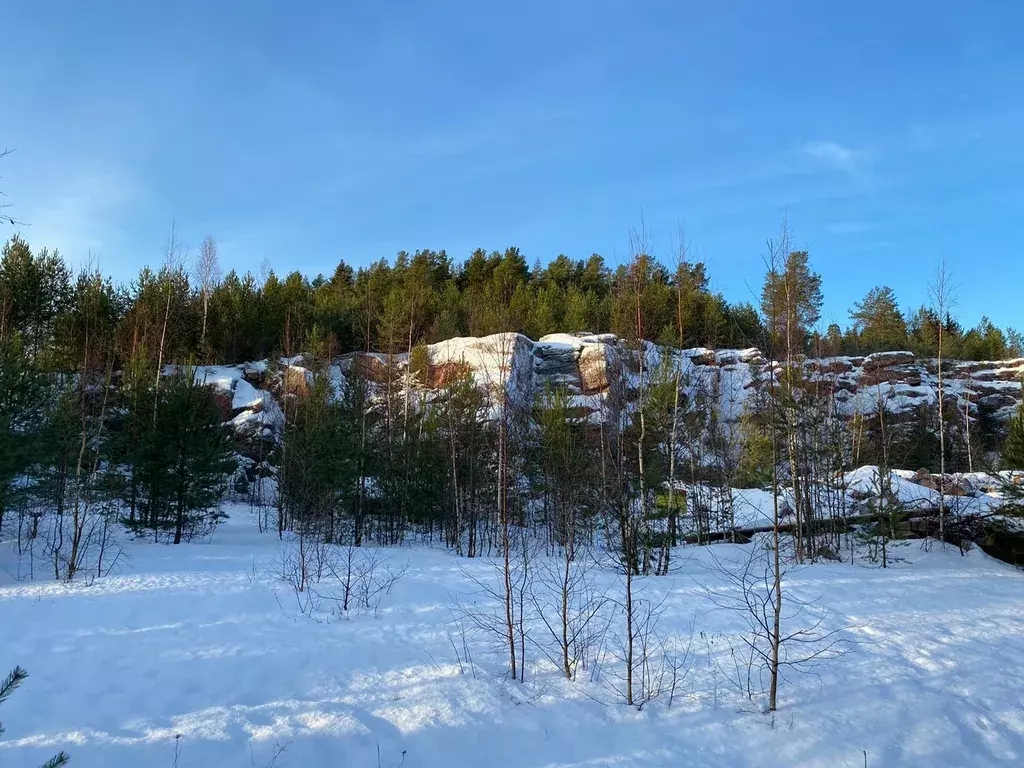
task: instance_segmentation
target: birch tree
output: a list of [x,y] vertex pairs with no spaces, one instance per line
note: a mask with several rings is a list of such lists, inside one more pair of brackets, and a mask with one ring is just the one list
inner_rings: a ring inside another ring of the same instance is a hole
[[948,316],[957,302],[957,297],[952,274],[944,257],[937,267],[933,277],[928,286],[929,299],[933,310],[938,319],[937,338],[937,395],[938,407],[937,412],[940,447],[939,504],[939,539],[945,544],[945,520],[946,516],[945,499],[946,441],[944,398],[944,379],[943,360],[945,328]]
[[194,275],[202,303],[202,322],[200,340],[200,350],[205,353],[206,347],[207,325],[210,297],[220,281],[221,275],[216,240],[211,236],[207,236],[200,246],[194,267]]

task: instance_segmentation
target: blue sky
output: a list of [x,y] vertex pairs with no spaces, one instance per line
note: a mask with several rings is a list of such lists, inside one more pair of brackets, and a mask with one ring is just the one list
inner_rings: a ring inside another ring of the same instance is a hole
[[807,249],[824,282],[826,321],[846,322],[848,307],[876,283],[891,284],[906,308],[924,302],[927,278],[945,255],[959,285],[959,315],[971,325],[985,312],[999,325],[1024,326],[1024,4],[1009,0],[985,2],[582,2],[173,2],[0,0],[5,75],[0,78],[0,145],[17,149],[0,163],[0,186],[32,245],[57,247],[76,263],[91,251],[105,271],[128,280],[142,263],[157,263],[172,219],[187,245],[215,235],[225,268],[258,270],[266,258],[278,271],[330,272],[340,258],[359,266],[402,249],[441,248],[462,259],[474,248],[518,245],[529,260],[600,253],[615,264],[627,254],[628,232],[643,216],[657,255],[670,259],[680,222],[696,257],[707,260],[715,286],[731,300],[749,299],[762,281],[764,244],[788,214],[796,245]]

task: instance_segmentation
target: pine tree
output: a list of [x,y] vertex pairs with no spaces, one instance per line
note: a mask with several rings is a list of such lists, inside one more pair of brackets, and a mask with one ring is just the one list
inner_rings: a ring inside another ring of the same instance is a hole
[[1011,356],[1010,346],[1003,331],[994,325],[987,316],[983,316],[978,325],[966,333],[961,340],[959,354],[962,359],[975,360],[1001,360]]
[[762,311],[766,318],[773,318],[768,329],[774,336],[774,343],[787,358],[804,350],[808,334],[819,318],[823,300],[821,290],[821,277],[810,270],[808,253],[804,251],[789,251],[782,264],[778,264],[767,273],[761,299]]
[[1016,414],[1010,422],[1006,441],[1003,448],[1002,459],[1003,467],[1007,469],[1024,469],[1024,402],[1022,402]]
[[[0,684],[0,703],[6,701],[10,696],[28,677],[28,673],[20,666],[16,666]],[[40,768],[59,768],[68,764],[70,757],[62,751],[45,762]],[[0,722],[0,737],[5,731],[2,722]]]
[[66,311],[71,292],[69,270],[58,252],[45,249],[34,255],[26,241],[16,235],[0,249],[0,339],[10,339],[15,333],[21,336],[25,352],[35,357],[43,357],[52,346],[59,317]]
[[901,349],[907,345],[907,329],[905,320],[899,310],[895,295],[892,289],[886,286],[876,286],[869,291],[867,295],[850,310],[850,316],[854,323],[853,330],[859,340],[862,352],[871,352]]
[[174,544],[180,543],[184,533],[199,525],[216,522],[223,515],[214,509],[225,491],[226,479],[236,468],[233,445],[229,432],[223,424],[223,414],[210,388],[197,381],[192,370],[187,367],[181,374],[171,377],[165,390],[160,432],[171,445],[171,498],[174,514]]
[[164,378],[159,390],[138,382],[130,392],[120,430],[119,458],[127,465],[129,481],[126,500],[133,511],[138,505],[139,517],[131,511],[127,523],[135,528],[150,528],[157,536],[161,531],[172,532],[175,545],[201,528],[215,523],[223,516],[215,509],[226,488],[227,476],[235,470],[234,449],[229,430],[224,425],[224,415],[212,389],[196,379],[194,369],[187,368]]
[[12,340],[0,343],[0,531],[3,524],[5,511],[23,499],[30,489],[17,481],[39,458],[41,436],[46,425],[49,382],[25,354],[19,336]]
[[445,489],[448,513],[444,532],[446,544],[455,548],[461,554],[473,557],[478,555],[478,539],[481,511],[492,499],[487,487],[488,469],[487,429],[484,422],[489,405],[469,373],[456,370],[456,374],[447,384],[438,410],[439,436],[443,443],[446,475]]
[[301,534],[314,533],[329,541],[335,540],[337,534],[335,529],[344,469],[341,465],[345,457],[341,450],[340,415],[337,404],[332,401],[330,382],[326,376],[321,375],[316,378],[308,393],[299,399],[294,408],[294,415],[288,422],[284,439],[285,448],[281,453],[280,491],[282,504],[290,527]]
[[587,492],[589,461],[586,451],[586,432],[585,421],[574,407],[571,395],[562,388],[549,388],[537,397],[532,423],[534,442],[534,454],[530,466],[534,490],[542,500],[548,527],[558,545],[569,548],[570,554],[584,533],[583,522],[592,508]]

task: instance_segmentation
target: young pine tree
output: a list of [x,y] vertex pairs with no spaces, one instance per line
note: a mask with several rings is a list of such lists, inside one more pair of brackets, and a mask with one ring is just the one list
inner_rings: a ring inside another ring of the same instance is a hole
[[309,392],[297,400],[293,417],[286,427],[286,450],[281,453],[280,494],[288,525],[301,536],[314,535],[328,541],[335,541],[341,491],[345,478],[345,461],[347,453],[342,451],[341,414],[338,405],[333,401],[329,379],[323,375],[317,377]]
[[1004,445],[1002,456],[1002,464],[1005,469],[1024,469],[1024,402],[1019,407],[1017,413],[1010,422],[1007,439]]
[[215,523],[223,515],[212,511],[220,500],[226,487],[226,478],[237,468],[230,434],[223,424],[223,416],[211,389],[196,380],[191,369],[186,369],[183,373],[169,377],[161,395],[162,401],[154,437],[167,441],[169,461],[165,467],[169,472],[170,509],[173,513],[174,543],[180,543],[183,535],[204,523]]
[[[24,681],[28,677],[28,673],[20,666],[16,666],[0,683],[0,703],[6,701],[10,696]],[[59,768],[68,764],[69,756],[62,751],[45,762],[41,768]],[[0,737],[5,731],[2,722],[0,722]]]
[[215,524],[222,516],[214,510],[227,486],[227,477],[236,467],[230,434],[223,424],[223,414],[212,389],[196,379],[192,368],[187,368],[181,372],[165,377],[159,390],[141,384],[128,401],[121,436],[122,441],[131,442],[130,449],[120,451],[121,460],[127,465],[129,504],[138,506],[138,517],[128,522],[138,528],[149,528],[158,536],[160,531],[173,532],[173,543],[177,543],[205,525]]
[[24,499],[28,487],[19,480],[37,460],[41,435],[46,419],[46,410],[50,388],[47,380],[25,353],[19,337],[0,343],[0,531],[3,526],[5,511]]

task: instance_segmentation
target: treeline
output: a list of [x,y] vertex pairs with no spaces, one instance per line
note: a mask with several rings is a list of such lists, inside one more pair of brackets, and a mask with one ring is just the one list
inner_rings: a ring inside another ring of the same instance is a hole
[[237,466],[234,438],[225,422],[226,413],[212,388],[201,383],[188,369],[160,374],[153,368],[136,364],[116,375],[111,368],[91,370],[82,366],[107,343],[101,336],[88,333],[90,340],[73,375],[57,375],[42,371],[19,338],[0,345],[0,537],[14,543],[32,575],[38,567],[60,579],[73,580],[80,572],[91,578],[108,572],[120,557],[115,534],[121,524],[137,534],[178,543],[210,529],[222,516],[217,507]]
[[[0,340],[19,334],[27,348],[52,370],[74,369],[82,344],[84,305],[100,323],[93,331],[115,335],[111,350],[121,365],[144,349],[168,362],[235,362],[308,351],[321,356],[354,351],[407,352],[417,345],[459,336],[479,336],[514,330],[533,338],[560,331],[612,332],[624,337],[633,334],[639,304],[644,338],[670,346],[726,348],[761,345],[765,333],[764,306],[731,302],[712,290],[704,263],[680,261],[670,267],[645,254],[613,269],[598,254],[577,262],[561,254],[544,267],[538,262],[531,267],[516,247],[489,254],[479,249],[459,264],[443,251],[422,250],[355,269],[341,261],[330,278],[293,272],[282,278],[271,269],[258,278],[251,274],[221,273],[215,240],[207,238],[191,260],[172,234],[161,269],[144,268],[127,286],[89,269],[75,275],[60,255],[45,248],[34,252],[23,238],[14,235],[3,247],[0,263]],[[930,358],[938,352],[940,329],[946,358],[997,359],[1022,355],[1022,336],[1012,329],[1000,330],[985,317],[975,328],[965,329],[948,311],[940,313],[930,306],[903,314],[890,287],[875,287],[851,309],[848,328],[833,324],[822,331],[810,326],[798,342],[803,352],[820,356],[906,349]],[[636,295],[637,263],[642,263],[642,290]],[[810,275],[807,253],[797,252]]]
[[[216,245],[207,240],[190,277],[171,243],[167,267],[124,289],[95,271],[72,276],[63,260],[14,238],[5,246],[0,267],[0,528],[16,529],[19,548],[45,538],[43,550],[56,575],[68,579],[84,569],[103,572],[111,523],[177,542],[213,524],[229,481],[265,510],[266,525],[313,535],[311,541],[397,543],[416,531],[468,554],[506,550],[511,527],[543,531],[554,547],[576,539],[615,542],[629,573],[664,572],[672,545],[733,530],[732,487],[779,487],[780,470],[790,490],[801,555],[836,554],[845,513],[841,471],[865,463],[947,470],[973,469],[992,450],[985,425],[942,395],[941,364],[936,408],[918,408],[910,421],[892,422],[883,406],[848,423],[839,416],[835,387],[807,377],[801,356],[829,343],[815,332],[822,307],[821,277],[812,270],[808,254],[776,243],[758,306],[731,307],[709,291],[701,265],[680,264],[674,277],[643,251],[587,288],[583,296],[603,294],[610,328],[621,336],[631,384],[611,390],[591,420],[566,390],[545,391],[531,408],[509,402],[507,382],[482,390],[464,370],[430,390],[422,386],[422,341],[462,333],[484,334],[502,329],[552,267],[530,271],[515,252],[501,255],[477,278],[475,257],[456,271],[436,253],[372,267],[351,277],[345,290],[293,276],[281,284],[271,275],[238,310],[251,313],[256,342],[232,325],[237,350],[216,352],[225,317],[218,302],[232,279],[216,279]],[[232,405],[195,379],[187,361],[252,357],[306,351],[311,376],[270,361],[265,373],[283,411],[280,423],[256,425],[257,458],[239,462],[227,426]],[[684,377],[678,349],[710,341],[711,319],[724,316],[782,368],[761,370],[738,429],[726,424],[719,384]],[[921,324],[907,323],[874,299],[858,304],[852,336],[888,343],[891,333],[935,333],[935,353],[947,359],[964,339],[950,319],[940,325],[944,297]],[[407,370],[391,357],[370,387],[356,364],[343,382],[328,374],[335,351],[364,347],[413,352]],[[302,314],[307,301],[328,323],[363,321],[345,337]],[[477,307],[473,325],[440,333],[438,324],[454,313],[466,321],[466,307]],[[265,303],[291,282],[296,291],[273,321]],[[664,343],[657,366],[640,352],[651,337]],[[317,298],[352,302],[348,310],[318,310]],[[494,350],[497,377],[508,375],[507,348]],[[580,292],[589,268],[583,264],[564,290]],[[449,277],[432,292],[429,275],[439,270]]]
[[[277,525],[329,540],[399,542],[412,531],[439,538],[460,552],[501,551],[508,524],[542,531],[561,547],[569,535],[617,542],[636,574],[662,571],[673,546],[683,540],[702,541],[735,528],[732,488],[787,485],[799,557],[837,556],[849,504],[843,472],[864,465],[925,468],[944,476],[985,466],[1002,441],[994,424],[942,394],[942,366],[938,366],[938,402],[895,415],[888,412],[879,386],[877,407],[848,420],[841,416],[840,390],[802,365],[801,353],[822,341],[812,334],[822,306],[821,279],[811,268],[807,254],[776,246],[761,289],[761,346],[778,367],[755,367],[739,424],[731,423],[721,409],[734,392],[724,392],[722,379],[684,371],[680,350],[686,337],[668,340],[655,361],[649,355],[651,305],[644,301],[658,280],[658,266],[641,253],[624,266],[615,301],[630,310],[621,327],[623,369],[629,371],[630,385],[610,388],[592,414],[558,384],[539,393],[531,408],[508,396],[514,343],[503,335],[489,339],[493,386],[480,388],[468,370],[458,370],[431,389],[424,386],[426,366],[415,346],[408,368],[386,360],[369,385],[356,363],[336,388],[329,377],[330,356],[306,358],[313,378],[284,399],[286,427],[274,463],[280,490]],[[898,535],[893,490],[878,488],[887,496],[885,536]],[[935,354],[949,356],[949,335],[942,333]],[[677,285],[671,291],[678,310],[688,293]],[[940,533],[945,535],[946,515],[940,514]]]

